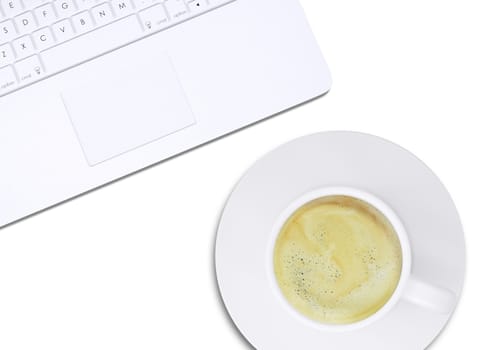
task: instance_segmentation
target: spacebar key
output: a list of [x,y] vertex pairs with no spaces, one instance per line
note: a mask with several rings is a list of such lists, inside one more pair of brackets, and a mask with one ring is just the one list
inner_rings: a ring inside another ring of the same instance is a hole
[[47,74],[52,74],[67,69],[120,47],[141,38],[143,34],[142,29],[138,20],[134,14],[125,18],[75,38],[60,45],[44,51],[40,54],[42,58],[45,68]]

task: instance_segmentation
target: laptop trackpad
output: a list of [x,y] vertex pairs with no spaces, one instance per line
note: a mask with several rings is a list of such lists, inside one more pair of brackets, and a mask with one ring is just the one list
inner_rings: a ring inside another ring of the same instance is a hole
[[68,86],[62,93],[64,104],[71,119],[88,162],[92,166],[178,131],[195,123],[194,117],[168,55],[164,53],[148,54],[141,58],[136,54],[127,49],[114,52],[93,61],[80,68],[81,78]]

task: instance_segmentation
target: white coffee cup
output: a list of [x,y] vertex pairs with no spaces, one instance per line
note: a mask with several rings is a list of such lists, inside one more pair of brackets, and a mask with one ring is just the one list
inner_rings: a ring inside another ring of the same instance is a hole
[[[383,201],[369,193],[358,189],[346,187],[326,187],[314,190],[304,194],[290,204],[277,219],[272,231],[266,265],[271,286],[279,301],[288,311],[308,325],[324,331],[341,332],[355,330],[365,327],[381,319],[393,309],[400,300],[404,300],[439,314],[449,314],[454,308],[457,301],[457,296],[449,290],[432,285],[412,275],[412,258],[410,242],[406,231],[401,221],[394,211]],[[275,243],[282,227],[293,213],[308,202],[323,197],[336,195],[349,196],[364,201],[378,210],[388,219],[395,230],[401,245],[402,255],[402,269],[400,279],[394,293],[385,305],[377,312],[368,318],[352,324],[338,325],[327,324],[312,320],[302,315],[287,301],[280,289],[275,276],[273,260]]]

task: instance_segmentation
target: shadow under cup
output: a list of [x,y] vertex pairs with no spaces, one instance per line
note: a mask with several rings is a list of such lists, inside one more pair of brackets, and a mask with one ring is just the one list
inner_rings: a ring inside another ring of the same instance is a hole
[[303,196],[289,206],[279,218],[273,232],[268,264],[273,287],[281,303],[294,315],[312,326],[326,330],[350,330],[363,327],[379,319],[391,310],[399,299],[405,299],[436,312],[448,312],[454,308],[456,297],[448,291],[428,285],[411,277],[411,250],[409,240],[403,225],[393,210],[375,196],[357,189],[336,187],[319,189]]

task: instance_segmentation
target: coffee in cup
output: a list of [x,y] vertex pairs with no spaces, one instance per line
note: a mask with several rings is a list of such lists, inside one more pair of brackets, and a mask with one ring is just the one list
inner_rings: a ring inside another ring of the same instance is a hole
[[363,200],[345,195],[329,195],[311,201],[303,205],[288,218],[280,230],[275,243],[273,257],[274,274],[279,288],[287,302],[302,315],[310,319],[324,324],[341,325],[356,323],[368,318],[383,308],[393,295],[401,279],[403,260],[401,243],[393,226],[385,215],[375,207]]

